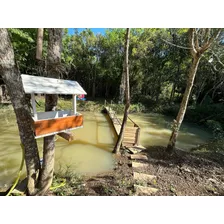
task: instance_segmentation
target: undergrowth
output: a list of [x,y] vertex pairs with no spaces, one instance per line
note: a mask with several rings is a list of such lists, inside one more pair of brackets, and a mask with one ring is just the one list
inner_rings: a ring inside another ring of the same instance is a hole
[[66,184],[64,186],[57,188],[51,191],[56,195],[61,196],[67,196],[76,195],[77,191],[79,191],[79,192],[84,190],[84,184],[82,176],[77,174],[69,167],[68,166],[65,170],[61,169],[58,170],[60,171],[55,172],[53,180],[52,187],[59,186],[64,178],[66,180]]

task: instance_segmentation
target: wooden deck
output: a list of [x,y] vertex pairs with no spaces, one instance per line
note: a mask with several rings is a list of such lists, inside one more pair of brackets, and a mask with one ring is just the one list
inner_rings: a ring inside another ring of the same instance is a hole
[[[128,118],[131,122],[133,126],[126,126],[123,140],[122,145],[125,147],[129,148],[133,148],[146,149],[141,145],[140,144],[140,132],[141,130],[139,126],[129,117]],[[115,111],[114,111],[109,107],[105,107],[105,110],[109,116],[111,120],[117,136],[119,135],[122,123],[122,121],[118,118],[117,117]]]

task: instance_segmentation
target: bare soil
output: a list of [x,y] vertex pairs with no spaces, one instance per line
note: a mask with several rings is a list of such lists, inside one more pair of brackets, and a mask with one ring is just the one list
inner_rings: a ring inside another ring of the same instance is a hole
[[[143,162],[148,164],[148,167],[141,170],[135,170],[146,174],[155,175],[157,179],[151,183],[150,186],[159,189],[154,195],[163,196],[197,196],[202,195],[219,196],[224,195],[224,155],[215,152],[209,153],[183,152],[185,151],[177,150],[172,155],[167,154],[164,147],[151,147],[140,154],[148,156],[148,161]],[[121,156],[117,156],[115,169],[111,172],[89,177],[84,177],[80,188],[72,191],[71,195],[93,195],[97,196],[102,195],[134,195],[134,190],[133,169],[130,165],[131,161],[130,156],[127,152],[123,152]]]

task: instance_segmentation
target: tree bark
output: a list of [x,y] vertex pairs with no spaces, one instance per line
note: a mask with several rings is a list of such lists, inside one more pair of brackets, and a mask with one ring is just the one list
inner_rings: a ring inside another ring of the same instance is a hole
[[189,76],[184,94],[180,107],[176,120],[174,120],[173,128],[173,132],[172,133],[168,144],[167,149],[168,152],[172,152],[175,146],[175,145],[179,130],[185,115],[189,99],[190,94],[193,86],[195,77],[200,59],[198,56],[194,58],[194,59],[190,69]]
[[[1,42],[0,47],[0,73],[7,87],[16,116],[20,137],[21,142],[24,147],[25,155],[25,160],[27,172],[28,183],[27,187],[28,195],[34,195],[37,189],[36,188],[38,181],[39,174],[40,168],[40,163],[37,145],[32,127],[32,119],[31,112],[25,97],[25,93],[23,87],[22,81],[19,70],[15,64],[14,53],[10,39],[8,34],[7,29],[0,29],[0,38]],[[17,148],[20,148],[19,144]]]
[[120,86],[119,91],[120,89],[119,94],[119,102],[117,103],[123,104],[124,102],[125,94],[125,90],[126,82],[125,84],[126,69],[126,60],[125,62],[126,58],[125,60],[124,58],[123,69],[121,80]]
[[[60,77],[61,52],[62,38],[62,33],[63,29],[59,28],[58,29],[50,28],[49,30],[48,28],[49,35],[48,46],[47,65],[47,69],[48,77],[52,78],[56,78],[59,79]],[[49,189],[52,183],[54,170],[54,166],[55,144],[55,135],[51,135],[51,136],[44,137],[43,152],[43,164],[40,179],[40,185],[41,191],[37,194],[40,195],[44,195]],[[54,94],[50,94],[52,95],[46,95],[45,98],[45,111],[55,111],[56,109],[58,99],[58,95]]]
[[120,153],[120,149],[123,138],[126,125],[129,111],[130,105],[130,95],[129,78],[129,46],[130,32],[130,28],[127,28],[126,34],[125,47],[125,61],[124,65],[125,77],[125,91],[126,101],[124,114],[122,123],[120,132],[115,147],[113,151],[113,153],[119,154]]
[[43,39],[44,29],[42,28],[38,28],[37,39],[37,43],[36,54],[36,58],[37,60],[41,60],[42,59],[43,43]]
[[[204,41],[202,46],[199,46],[198,33],[197,33],[195,28],[190,28],[189,31],[189,39],[190,51],[193,58],[193,61],[190,69],[186,87],[180,107],[176,120],[174,120],[173,129],[172,133],[167,146],[167,152],[173,152],[180,127],[184,118],[189,99],[194,82],[199,62],[202,55],[211,45],[214,40],[218,37],[221,31],[221,29],[217,29],[215,33],[208,39],[206,35],[205,41]],[[201,31],[206,31],[203,33],[206,33],[211,32],[207,29]]]

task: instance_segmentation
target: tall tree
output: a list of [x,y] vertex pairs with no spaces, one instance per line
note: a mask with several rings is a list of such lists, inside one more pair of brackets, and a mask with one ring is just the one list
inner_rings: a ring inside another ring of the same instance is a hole
[[208,28],[204,29],[196,29],[192,28],[190,29],[189,30],[189,42],[190,50],[192,58],[192,62],[188,76],[186,88],[183,97],[178,114],[175,120],[174,119],[173,129],[167,148],[167,152],[172,152],[174,149],[179,130],[185,115],[189,99],[194,82],[194,81],[199,63],[200,60],[204,52],[210,47],[213,42],[219,35],[221,31],[221,29],[213,29],[213,30]]
[[[48,45],[47,66],[47,71],[48,77],[52,78],[56,78],[58,79],[60,78],[61,64],[61,55],[62,39],[62,35],[63,29],[59,28],[50,28],[48,29],[49,37]],[[55,135],[51,135],[51,136],[44,137],[43,152],[43,164],[41,173],[40,178],[40,186],[41,190],[39,191],[38,195],[44,195],[49,189],[52,183],[53,178],[54,166],[55,144]],[[45,98],[45,111],[55,111],[56,109],[57,104],[58,100],[58,95],[56,94],[52,94],[50,95],[46,95]]]
[[126,75],[126,61],[124,60],[123,68],[123,72],[122,73],[120,86],[119,91],[119,99],[118,103],[122,104],[124,103],[125,93],[126,82],[125,81],[126,77],[125,79]]
[[1,41],[0,48],[0,73],[7,87],[14,110],[16,115],[17,123],[19,131],[21,143],[24,148],[26,166],[27,170],[28,186],[27,184],[28,195],[34,195],[37,190],[38,179],[40,168],[40,164],[37,144],[34,135],[32,127],[32,121],[31,112],[25,97],[25,93],[23,87],[22,81],[19,70],[15,62],[13,49],[8,33],[7,29],[0,29],[0,37]]
[[130,32],[130,28],[127,28],[126,32],[125,41],[125,57],[124,61],[125,73],[125,96],[126,98],[125,109],[122,124],[118,138],[117,142],[116,143],[115,147],[113,151],[113,153],[119,154],[121,145],[123,139],[125,128],[127,121],[130,105],[130,96],[129,79],[129,46]]
[[44,29],[42,28],[38,28],[37,37],[37,41],[36,54],[36,58],[37,60],[41,60],[42,59],[43,43],[43,39]]

